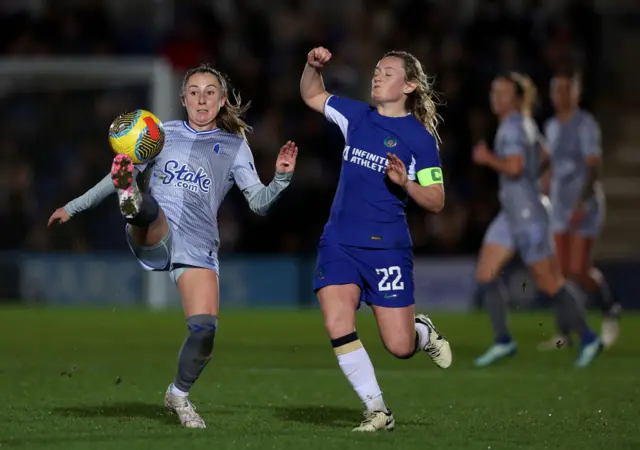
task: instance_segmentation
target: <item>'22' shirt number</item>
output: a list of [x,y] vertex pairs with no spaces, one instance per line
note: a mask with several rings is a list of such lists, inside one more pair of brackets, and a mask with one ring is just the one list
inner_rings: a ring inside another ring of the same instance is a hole
[[381,292],[393,291],[400,290],[404,290],[404,283],[402,280],[402,275],[401,270],[399,266],[392,266],[387,268],[382,268],[376,269],[376,274],[382,275],[382,277],[378,284],[378,290]]

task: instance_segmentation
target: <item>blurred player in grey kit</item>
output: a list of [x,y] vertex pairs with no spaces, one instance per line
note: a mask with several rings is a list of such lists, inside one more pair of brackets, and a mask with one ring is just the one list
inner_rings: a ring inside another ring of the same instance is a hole
[[[550,195],[552,206],[552,225],[559,262],[564,276],[573,280],[588,294],[595,294],[604,315],[602,326],[602,339],[605,347],[612,345],[619,336],[618,318],[621,309],[614,301],[608,286],[601,273],[593,266],[592,249],[604,221],[605,209],[604,194],[598,177],[602,160],[601,135],[599,126],[594,117],[579,107],[581,92],[581,81],[579,75],[571,71],[557,73],[551,81],[551,98],[556,114],[547,121],[544,128],[550,159]],[[570,326],[561,315],[558,322],[558,335],[541,344],[539,348],[557,348],[556,341],[571,343]]]
[[495,139],[495,152],[491,151],[485,143],[480,143],[474,148],[473,158],[476,163],[486,166],[498,172],[500,184],[499,197],[502,209],[487,230],[480,253],[477,272],[478,291],[489,314],[494,331],[494,344],[474,362],[478,366],[485,366],[516,353],[517,345],[507,328],[507,307],[504,288],[499,276],[505,266],[517,252],[529,268],[540,291],[551,298],[557,314],[566,316],[572,328],[580,334],[581,346],[576,365],[582,367],[589,365],[600,352],[602,345],[600,338],[590,329],[574,289],[567,285],[558,266],[551,234],[548,211],[543,202],[539,181],[542,152],[538,127],[530,116],[536,95],[535,86],[527,76],[517,73],[509,73],[495,78],[492,84],[490,97],[492,109],[500,122]]
[[[242,118],[248,106],[242,104],[223,75],[208,64],[189,69],[184,78],[180,95],[189,120],[165,122],[165,145],[159,155],[148,164],[135,167],[126,155],[115,156],[110,174],[90,190],[53,213],[48,223],[66,222],[70,217],[99,203],[111,193],[117,192],[120,209],[127,223],[126,238],[132,252],[146,270],[169,271],[181,295],[189,333],[179,353],[177,375],[166,391],[164,402],[167,409],[178,416],[182,425],[188,428],[205,428],[205,423],[189,400],[188,393],[211,358],[218,321],[219,304],[218,253],[220,244],[217,220],[218,210],[222,201],[234,184],[241,190],[254,213],[263,215],[289,185],[297,158],[297,147],[290,141],[282,147],[276,161],[276,174],[268,186],[263,185],[255,169],[252,153],[246,140],[246,133],[251,130]],[[139,188],[135,179],[142,172],[148,184],[148,189]]]

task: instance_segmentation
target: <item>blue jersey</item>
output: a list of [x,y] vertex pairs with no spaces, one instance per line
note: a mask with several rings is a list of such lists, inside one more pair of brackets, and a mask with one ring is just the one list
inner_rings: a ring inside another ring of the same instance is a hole
[[412,247],[412,243],[405,212],[408,199],[407,193],[388,179],[385,172],[388,152],[395,153],[407,168],[410,179],[419,181],[421,185],[442,183],[441,165],[436,140],[414,116],[392,118],[380,115],[376,109],[364,103],[330,95],[323,109],[326,119],[339,126],[345,139],[341,172],[329,219],[321,240],[355,247],[384,249]]

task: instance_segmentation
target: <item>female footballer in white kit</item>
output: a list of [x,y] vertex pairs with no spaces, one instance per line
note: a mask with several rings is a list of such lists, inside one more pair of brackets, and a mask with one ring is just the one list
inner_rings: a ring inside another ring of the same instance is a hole
[[[261,184],[245,134],[251,129],[241,118],[247,109],[234,94],[235,102],[229,98],[232,89],[225,77],[217,70],[205,64],[188,70],[182,83],[181,98],[189,120],[165,122],[165,145],[159,155],[148,165],[136,168],[127,156],[119,155],[114,159],[111,173],[90,190],[54,212],[49,221],[63,223],[79,212],[96,205],[113,192],[118,194],[120,210],[127,222],[126,237],[131,250],[146,270],[169,271],[181,295],[188,328],[188,335],[180,350],[176,377],[166,391],[164,402],[167,409],[178,416],[182,425],[189,428],[205,428],[205,423],[188,398],[189,391],[211,358],[218,321],[219,304],[218,251],[220,244],[217,222],[217,215],[221,202],[234,184],[240,188],[254,213],[264,215],[290,183],[297,159],[297,147],[290,141],[282,147],[277,158],[275,176],[268,186]],[[135,176],[141,172],[148,176],[148,190],[139,189]]]
[[508,328],[505,295],[500,276],[505,265],[518,253],[534,278],[539,290],[550,297],[558,316],[568,317],[569,326],[579,334],[581,343],[578,357],[575,364],[579,367],[588,366],[599,354],[602,344],[600,338],[588,325],[580,300],[559,271],[551,236],[548,212],[543,201],[539,184],[542,151],[537,126],[531,117],[531,111],[535,98],[536,89],[529,77],[518,73],[508,73],[496,77],[493,82],[490,97],[492,110],[500,122],[495,139],[495,152],[491,151],[485,143],[478,144],[473,150],[473,158],[476,163],[494,169],[499,175],[501,210],[486,232],[478,263],[477,274],[478,288],[490,317],[494,333],[494,344],[474,361],[477,366],[487,366],[516,353],[517,345]]
[[[552,226],[559,262],[564,276],[574,281],[587,293],[594,293],[603,312],[601,336],[605,347],[611,346],[618,339],[620,306],[616,303],[602,274],[593,264],[593,247],[602,227],[605,214],[605,199],[599,176],[602,159],[601,134],[599,125],[593,116],[579,106],[582,88],[579,75],[571,71],[556,73],[550,83],[551,99],[556,114],[546,122],[544,129],[550,157],[550,195],[552,206]],[[541,344],[540,348],[556,348],[555,341],[571,342],[570,328],[564,319],[557,322],[559,335]]]

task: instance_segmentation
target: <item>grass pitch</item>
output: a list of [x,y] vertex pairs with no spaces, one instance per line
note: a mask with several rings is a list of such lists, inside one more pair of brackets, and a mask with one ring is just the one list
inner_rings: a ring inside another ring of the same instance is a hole
[[393,409],[397,424],[396,432],[357,436],[349,430],[361,420],[361,405],[339,369],[324,332],[319,312],[255,311],[222,313],[213,359],[190,395],[209,427],[205,430],[184,430],[162,410],[163,393],[174,374],[176,357],[187,328],[180,312],[40,310],[0,309],[0,448],[49,449],[261,449],[391,449],[398,450],[421,449],[536,449],[640,449],[640,316],[625,315],[621,341],[586,370],[573,369],[574,348],[538,354],[534,344],[552,333],[553,320],[547,315],[514,315],[511,322],[521,348],[517,357],[491,368],[473,369],[472,361],[490,342],[489,326],[484,316],[433,315],[436,324],[452,343],[454,362],[449,370],[440,370],[421,354],[408,361],[396,360],[384,351],[370,315],[359,314],[359,333],[375,365],[387,405]]

